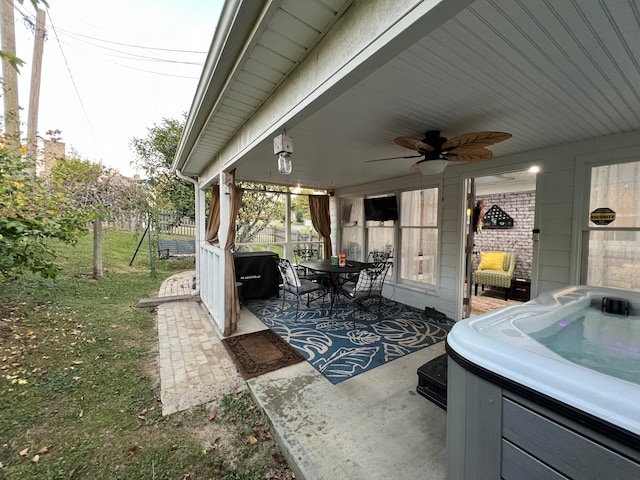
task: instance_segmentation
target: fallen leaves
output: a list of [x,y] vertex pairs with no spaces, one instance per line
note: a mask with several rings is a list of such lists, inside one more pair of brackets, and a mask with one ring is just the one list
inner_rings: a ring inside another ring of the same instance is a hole
[[203,453],[207,453],[210,451],[217,450],[221,447],[222,441],[221,437],[217,437],[208,447],[203,450]]
[[138,451],[139,449],[138,445],[133,445],[126,451],[127,455],[131,456],[135,455]]
[[[45,454],[49,452],[49,447],[47,446],[43,446],[45,447],[40,448],[33,457],[29,460],[33,463],[39,463],[41,456],[41,455]],[[26,457],[29,455],[30,449],[31,448],[27,447],[18,452],[21,457]]]

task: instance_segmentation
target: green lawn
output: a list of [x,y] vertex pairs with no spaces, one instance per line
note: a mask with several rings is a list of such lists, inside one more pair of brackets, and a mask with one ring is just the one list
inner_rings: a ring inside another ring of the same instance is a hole
[[266,430],[261,415],[247,392],[230,392],[216,405],[203,406],[166,417],[161,416],[157,367],[157,343],[154,312],[136,307],[138,299],[155,295],[163,279],[177,272],[194,268],[193,259],[155,261],[156,278],[150,276],[149,248],[146,239],[132,266],[128,266],[140,239],[140,233],[107,231],[105,235],[104,250],[105,277],[98,282],[91,279],[91,236],[86,236],[76,247],[60,246],[58,260],[65,268],[55,281],[27,276],[0,282],[0,479],[226,479],[287,479],[293,477],[280,452]]

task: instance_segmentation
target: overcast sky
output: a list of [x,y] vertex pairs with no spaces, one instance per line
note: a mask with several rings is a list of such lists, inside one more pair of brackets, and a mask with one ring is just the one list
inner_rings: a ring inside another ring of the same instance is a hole
[[[129,177],[135,173],[132,165],[133,153],[129,145],[132,138],[146,137],[148,129],[165,118],[181,118],[181,113],[189,110],[222,6],[223,0],[48,0],[47,37],[44,48],[38,131],[42,136],[47,130],[60,129],[68,152],[72,146],[83,157],[115,168]],[[25,136],[33,47],[33,34],[25,25],[22,15],[27,15],[35,24],[35,12],[30,2],[15,0],[17,56],[27,63],[19,72],[19,93],[23,131]]]

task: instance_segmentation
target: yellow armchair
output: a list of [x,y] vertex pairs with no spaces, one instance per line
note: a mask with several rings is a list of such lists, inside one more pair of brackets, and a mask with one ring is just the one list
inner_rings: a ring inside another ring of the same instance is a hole
[[478,288],[478,284],[482,284],[482,292],[485,285],[489,286],[505,288],[505,300],[508,300],[511,285],[511,281],[514,277],[515,263],[516,257],[514,252],[502,252],[493,251],[489,252],[481,252],[481,261],[473,275],[473,281],[475,285],[475,294],[477,297]]

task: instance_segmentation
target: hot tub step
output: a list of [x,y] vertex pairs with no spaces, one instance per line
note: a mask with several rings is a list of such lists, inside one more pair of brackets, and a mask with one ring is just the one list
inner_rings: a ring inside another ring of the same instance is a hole
[[418,368],[417,372],[419,380],[417,388],[417,392],[443,409],[447,410],[447,354],[442,354]]

